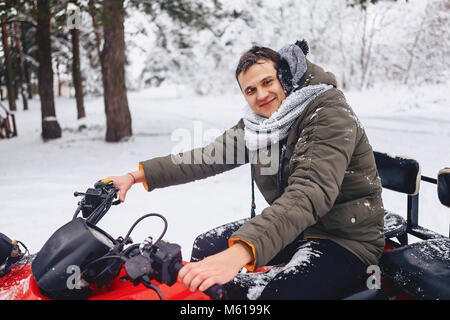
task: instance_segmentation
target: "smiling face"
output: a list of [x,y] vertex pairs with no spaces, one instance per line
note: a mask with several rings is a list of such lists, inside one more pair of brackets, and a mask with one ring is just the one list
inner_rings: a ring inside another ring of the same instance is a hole
[[282,102],[286,97],[283,87],[277,77],[277,71],[272,61],[264,59],[260,59],[245,71],[241,72],[238,76],[238,80],[242,91],[247,102],[251,109],[257,114],[264,117],[269,118],[272,114],[278,110]]

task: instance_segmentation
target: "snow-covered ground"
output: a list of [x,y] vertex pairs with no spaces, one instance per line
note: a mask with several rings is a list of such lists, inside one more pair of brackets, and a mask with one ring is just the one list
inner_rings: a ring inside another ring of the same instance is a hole
[[[50,235],[59,227],[71,219],[80,198],[73,197],[73,191],[84,191],[98,180],[111,175],[119,175],[137,169],[139,161],[171,153],[180,142],[178,133],[189,132],[192,139],[192,147],[206,144],[215,135],[235,124],[243,114],[244,99],[234,94],[210,97],[197,97],[181,87],[164,87],[129,93],[128,98],[133,121],[133,137],[122,143],[105,143],[105,117],[102,97],[86,98],[86,119],[76,120],[75,99],[56,98],[57,118],[64,132],[61,139],[43,142],[40,136],[40,103],[37,97],[30,102],[30,111],[16,111],[18,137],[0,142],[0,232],[25,243],[32,253],[38,251]],[[393,86],[345,93],[348,99],[361,121],[375,150],[417,158],[422,167],[422,174],[434,177],[441,168],[450,166],[450,107],[447,85],[412,88]],[[156,190],[149,193],[138,184],[129,192],[125,203],[112,208],[99,224],[114,237],[124,236],[133,222],[146,213],[155,212],[163,214],[170,223],[165,239],[182,245],[184,259],[190,259],[192,242],[197,235],[219,225],[250,215],[250,168],[246,165],[221,175],[193,183]],[[450,210],[439,204],[435,186],[422,183],[419,223],[442,234],[448,235]],[[139,242],[149,235],[156,239],[164,226],[156,217],[142,221],[132,234],[133,240]],[[385,207],[406,216],[406,197],[385,191],[384,195]],[[268,205],[257,191],[256,203],[258,212]],[[80,125],[85,125],[86,129],[79,131]]]

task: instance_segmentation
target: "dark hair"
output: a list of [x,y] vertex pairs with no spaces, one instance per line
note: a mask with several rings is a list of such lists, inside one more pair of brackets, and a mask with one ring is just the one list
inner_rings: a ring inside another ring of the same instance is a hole
[[253,65],[257,63],[261,59],[269,60],[273,62],[276,70],[280,65],[281,61],[279,53],[269,48],[265,47],[258,46],[254,46],[244,53],[241,57],[237,66],[235,73],[236,80],[238,81],[238,76],[241,72],[245,72]]

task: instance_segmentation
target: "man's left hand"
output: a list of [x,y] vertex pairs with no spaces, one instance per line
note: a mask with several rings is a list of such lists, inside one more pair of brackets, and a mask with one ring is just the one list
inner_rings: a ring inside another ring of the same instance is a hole
[[232,280],[236,276],[243,266],[252,261],[252,258],[248,251],[243,244],[237,243],[223,251],[214,255],[207,257],[201,261],[189,263],[180,270],[178,276],[179,281],[182,282],[193,292],[198,289],[201,291],[205,291],[214,284],[224,284]]

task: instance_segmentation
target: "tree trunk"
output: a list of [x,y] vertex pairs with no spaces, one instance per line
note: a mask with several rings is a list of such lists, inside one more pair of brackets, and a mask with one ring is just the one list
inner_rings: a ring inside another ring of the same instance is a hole
[[101,36],[99,30],[99,26],[96,18],[97,14],[95,6],[95,1],[93,0],[89,0],[88,5],[88,10],[90,14],[92,19],[93,29],[94,29],[95,43],[96,47],[99,57],[101,56],[101,51],[100,47],[101,41]]
[[106,141],[113,142],[120,141],[123,137],[128,137],[132,135],[131,117],[128,105],[125,78],[125,52],[124,29],[124,14],[123,1],[109,0],[104,0],[104,46],[101,57],[102,73],[104,93],[104,100],[107,124]]
[[20,40],[20,36],[19,23],[14,21],[14,25],[15,45],[17,51],[18,57],[18,67],[19,71],[20,87],[24,110],[28,110],[28,101],[26,93],[26,91],[24,83],[25,79],[24,66],[23,60],[24,62],[22,47]]
[[49,0],[37,0],[37,28],[36,37],[38,49],[38,53],[39,67],[38,72],[39,92],[41,104],[42,124],[42,135],[43,139],[52,139],[61,137],[61,128],[56,118],[55,110],[53,84],[53,76],[50,33],[50,15]]
[[8,39],[7,26],[4,22],[1,26],[2,30],[2,37],[3,49],[5,65],[6,77],[5,76],[6,83],[8,100],[9,104],[9,108],[12,112],[17,110],[16,105],[14,90],[12,62],[11,61],[10,51]]
[[367,71],[368,70],[367,51],[367,31],[368,27],[367,18],[368,14],[367,12],[367,8],[362,11],[363,17],[363,28],[362,41],[360,55],[361,80],[360,81],[360,89],[364,89]]
[[28,99],[32,99],[33,97],[33,87],[31,83],[32,72],[29,67],[27,62],[24,65],[25,77],[27,85]]
[[[33,98],[33,94],[31,82],[31,71],[29,67],[28,62],[24,60],[23,62],[24,66],[25,81],[27,85],[28,98],[31,99]],[[22,23],[21,26],[21,35],[22,49],[23,53],[28,53],[28,46],[26,37],[26,33],[29,29],[29,27],[26,27],[26,23]]]
[[78,119],[85,117],[83,90],[80,63],[79,37],[79,30],[74,28],[70,30],[72,41],[72,55],[73,53],[72,61],[73,59],[72,66],[72,72],[73,84],[75,89],[75,93],[77,109],[77,115]]
[[59,57],[57,57],[56,60],[56,75],[57,87],[57,91],[58,97],[61,97],[62,93],[62,84],[60,78],[60,68]]
[[[425,23],[427,16],[428,15],[424,14],[418,30],[416,32],[415,36],[414,41],[410,49],[407,50],[407,51],[409,55],[408,63],[406,69],[404,73],[405,75],[403,80],[403,84],[408,84],[408,82],[416,51],[416,48],[419,43],[419,39],[421,38]],[[430,3],[428,2],[424,11],[425,12],[427,12],[427,8],[429,7]]]

